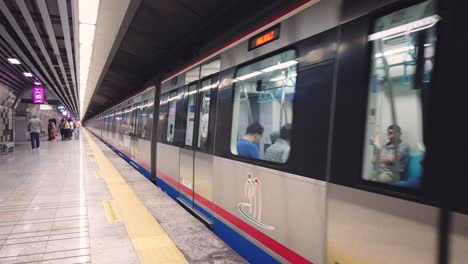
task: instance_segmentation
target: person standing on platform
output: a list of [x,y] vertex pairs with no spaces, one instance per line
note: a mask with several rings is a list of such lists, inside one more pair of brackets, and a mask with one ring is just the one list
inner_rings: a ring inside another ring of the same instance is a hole
[[49,119],[48,126],[48,141],[53,141],[51,140],[55,139],[55,125],[52,119]]
[[73,138],[74,131],[75,127],[74,121],[71,119],[68,120],[69,122],[70,127],[69,140],[72,140]]
[[65,140],[66,136],[65,138],[65,133],[64,128],[65,130],[65,120],[63,117],[59,125],[59,128],[61,136],[61,140]]
[[74,123],[75,127],[75,140],[78,140],[80,135],[81,122],[78,120],[77,119]]
[[65,140],[69,140],[70,138],[70,124],[67,119],[64,119],[64,134]]
[[32,119],[29,120],[28,126],[28,130],[30,133],[32,149],[39,149],[40,145],[40,135],[42,128],[42,123],[40,119],[38,119],[36,115],[33,115]]

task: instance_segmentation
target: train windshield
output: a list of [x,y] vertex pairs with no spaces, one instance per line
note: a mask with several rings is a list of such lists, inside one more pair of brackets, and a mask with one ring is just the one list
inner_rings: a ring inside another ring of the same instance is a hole
[[434,1],[427,1],[378,18],[374,22],[374,30],[369,36],[369,42],[372,46],[366,133],[364,145],[363,178],[365,180],[413,188],[419,188],[423,171],[425,150],[423,134],[425,111],[427,103],[425,99],[431,83],[431,74],[433,69],[436,38],[435,30],[439,17],[435,14]]
[[237,70],[234,81],[234,102],[231,141],[231,150],[232,154],[252,159],[258,159],[278,163],[284,163],[288,160],[290,151],[290,140],[293,117],[293,102],[295,91],[298,61],[294,50],[289,50],[243,67]]

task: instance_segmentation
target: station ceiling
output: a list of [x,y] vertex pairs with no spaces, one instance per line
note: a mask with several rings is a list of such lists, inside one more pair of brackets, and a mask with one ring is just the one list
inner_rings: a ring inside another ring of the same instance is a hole
[[[27,0],[0,0],[0,83],[8,88],[17,96],[26,90],[39,83],[54,92],[70,112],[76,115],[79,107],[76,75],[73,16],[72,0],[37,0],[33,1]],[[6,59],[15,58],[22,64],[12,64]],[[25,76],[25,72],[32,73],[30,77]]]
[[86,111],[85,118],[89,118],[120,102],[131,95],[144,89],[151,84],[214,50],[264,21],[305,0],[276,1],[266,0],[196,0],[140,0],[134,11],[128,11],[122,23],[120,30],[99,79]]

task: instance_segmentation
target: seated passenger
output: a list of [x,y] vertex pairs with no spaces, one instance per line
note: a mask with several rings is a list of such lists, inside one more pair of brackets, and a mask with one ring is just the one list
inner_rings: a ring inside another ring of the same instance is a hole
[[237,143],[237,151],[239,156],[256,159],[259,159],[259,150],[257,145],[262,137],[264,129],[258,122],[254,122],[247,127],[246,133],[243,138],[240,139]]
[[408,166],[409,156],[409,145],[405,142],[401,140],[401,128],[397,125],[390,125],[387,130],[387,135],[389,142],[381,149],[379,154],[374,161],[376,168],[375,173],[371,180],[379,182],[388,183],[397,183],[406,175]]
[[280,133],[279,131],[275,131],[270,134],[270,138],[272,145],[275,144],[276,140],[280,137]]
[[287,124],[283,126],[282,126],[280,130],[279,137],[274,143],[274,144],[267,149],[265,153],[265,160],[280,163],[285,163],[287,160],[289,156],[290,150],[290,140],[291,128],[291,124]]

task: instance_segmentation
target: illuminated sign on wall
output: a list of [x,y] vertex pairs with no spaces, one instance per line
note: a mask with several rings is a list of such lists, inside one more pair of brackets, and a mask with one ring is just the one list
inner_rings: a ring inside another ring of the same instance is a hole
[[43,104],[44,102],[44,88],[42,87],[34,87],[32,91],[32,100],[34,104]]
[[54,107],[50,105],[46,104],[42,104],[41,106],[40,104],[40,110],[54,110]]

